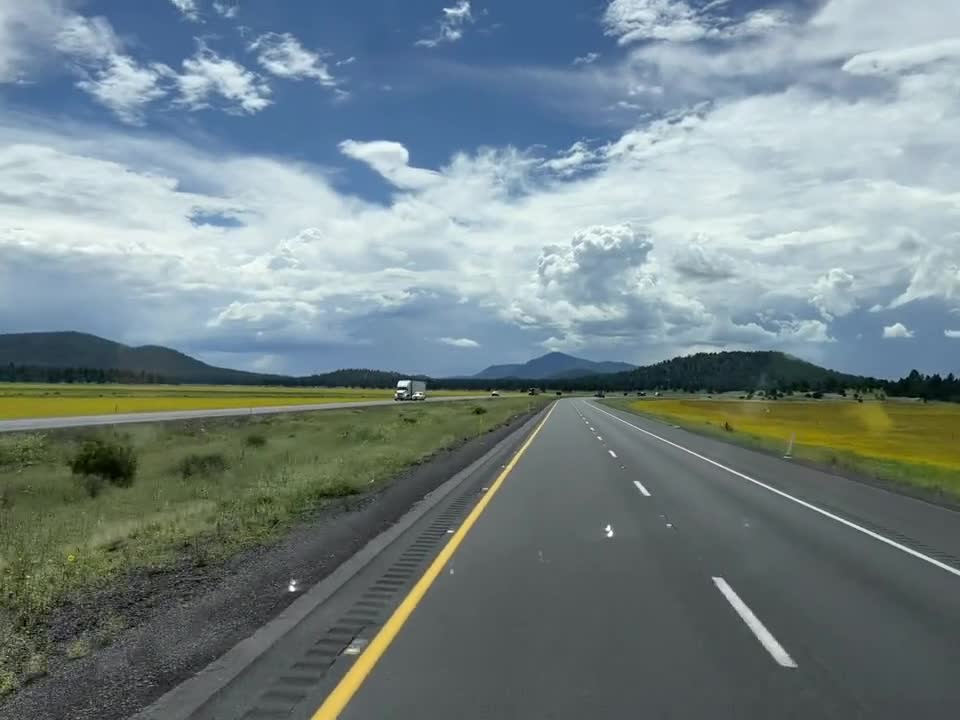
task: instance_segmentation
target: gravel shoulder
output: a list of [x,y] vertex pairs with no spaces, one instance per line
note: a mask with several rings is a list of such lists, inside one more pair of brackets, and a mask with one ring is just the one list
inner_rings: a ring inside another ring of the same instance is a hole
[[198,567],[191,563],[165,572],[132,574],[122,585],[84,596],[59,609],[49,623],[53,639],[74,637],[100,622],[106,614],[116,619],[112,633],[99,636],[100,647],[91,646],[82,658],[52,661],[47,674],[0,702],[0,720],[116,720],[127,718],[234,646],[288,606],[297,596],[287,591],[292,577],[304,588],[320,581],[382,531],[394,523],[420,499],[479,458],[535,413],[521,413],[496,429],[432,456],[429,460],[402,473],[378,492],[336,500],[277,541],[246,552],[225,563]]

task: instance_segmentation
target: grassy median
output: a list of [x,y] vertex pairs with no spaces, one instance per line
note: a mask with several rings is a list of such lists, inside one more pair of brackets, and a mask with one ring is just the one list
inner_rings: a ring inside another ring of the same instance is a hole
[[793,457],[847,470],[896,483],[914,486],[960,498],[960,405],[896,400],[859,402],[850,399],[800,400],[618,399],[607,401],[613,406],[753,448],[784,454],[789,450]]
[[[254,544],[266,542],[336,498],[368,492],[436,452],[493,429],[515,415],[546,402],[539,398],[520,397],[433,404],[414,404],[274,416],[121,426],[122,430],[78,430],[0,435],[0,695],[15,689],[28,675],[39,673],[51,651],[79,655],[90,638],[77,638],[78,647],[52,648],[44,633],[44,619],[72,594],[90,591],[137,570],[161,570],[187,562],[200,566],[223,559]],[[132,483],[98,480],[78,457],[98,443],[129,449],[122,459],[136,464]]]

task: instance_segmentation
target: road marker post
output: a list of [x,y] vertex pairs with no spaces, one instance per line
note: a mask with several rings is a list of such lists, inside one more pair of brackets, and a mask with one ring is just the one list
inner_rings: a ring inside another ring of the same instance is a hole
[[783,456],[784,459],[792,459],[792,452],[794,444],[795,438],[795,432],[792,432],[788,443],[786,452]]

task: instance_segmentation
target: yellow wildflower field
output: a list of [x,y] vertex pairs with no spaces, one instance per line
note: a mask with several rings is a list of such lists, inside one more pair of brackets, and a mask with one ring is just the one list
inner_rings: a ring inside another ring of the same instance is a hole
[[[224,386],[38,384],[0,384],[0,419],[14,419],[97,415],[123,413],[243,408],[376,400],[389,400],[392,396],[392,389],[340,388],[303,388]],[[428,392],[433,397],[477,394],[467,392],[437,390]]]
[[768,401],[747,400],[665,399],[630,402],[630,410],[691,426],[709,426],[714,429],[723,429],[726,422],[734,435],[742,433],[769,441],[782,442],[785,450],[792,436],[798,445],[813,446],[873,459],[934,466],[949,470],[960,470],[960,405],[911,401],[868,401],[861,403],[849,400],[798,401],[790,400]]

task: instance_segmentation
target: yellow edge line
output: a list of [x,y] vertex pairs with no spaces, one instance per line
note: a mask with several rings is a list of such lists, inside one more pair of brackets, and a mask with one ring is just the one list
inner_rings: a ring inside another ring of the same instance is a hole
[[548,420],[555,407],[555,402],[544,418],[523,444],[438,555],[364,651],[314,714],[310,720],[332,720],[338,717],[357,692],[396,637],[433,583],[443,570],[500,487]]

